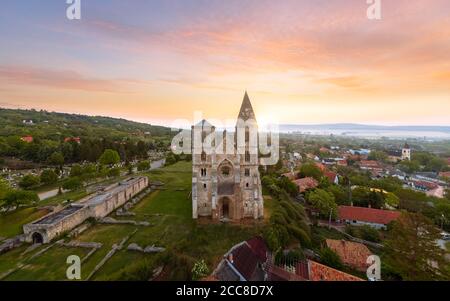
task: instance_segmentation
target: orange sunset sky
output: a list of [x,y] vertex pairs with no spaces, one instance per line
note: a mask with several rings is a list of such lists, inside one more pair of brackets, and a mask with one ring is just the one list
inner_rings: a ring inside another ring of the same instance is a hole
[[450,0],[382,0],[382,20],[368,20],[366,15],[367,5],[365,0],[306,1],[296,0],[248,0],[206,1],[202,0],[120,1],[82,0],[82,20],[69,21],[66,17],[64,0],[3,2],[0,13],[0,107],[44,109],[54,111],[111,116],[168,125],[172,120],[182,118],[193,120],[193,111],[202,111],[205,117],[223,119],[236,118],[245,89],[249,94],[258,118],[265,121],[275,118],[278,122],[295,124],[352,123],[403,125],[450,125]]

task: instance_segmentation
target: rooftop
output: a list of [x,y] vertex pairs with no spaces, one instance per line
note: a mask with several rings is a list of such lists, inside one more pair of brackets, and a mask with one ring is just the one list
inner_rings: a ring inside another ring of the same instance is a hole
[[365,222],[380,224],[386,225],[400,217],[401,213],[397,211],[382,210],[378,209],[368,208],[363,207],[343,206],[339,206],[339,218],[345,220],[355,220]]

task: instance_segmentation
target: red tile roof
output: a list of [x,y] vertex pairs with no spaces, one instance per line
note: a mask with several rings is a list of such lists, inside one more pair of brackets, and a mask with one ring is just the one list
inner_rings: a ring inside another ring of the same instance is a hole
[[313,261],[309,260],[310,275],[309,280],[312,281],[364,281],[357,277],[337,270],[332,268]]
[[33,137],[31,136],[25,136],[21,138],[21,140],[27,143],[29,143],[33,142]]
[[232,264],[246,280],[251,280],[255,274],[259,263],[265,263],[267,259],[267,255],[268,249],[262,237],[254,237],[241,245],[231,252],[232,256]]
[[304,178],[293,181],[299,188],[300,193],[301,192],[305,192],[307,190],[316,188],[318,185],[318,181],[313,178],[309,177],[305,178]]
[[369,160],[362,160],[360,164],[361,167],[370,168],[381,168],[381,167],[377,161]]
[[323,173],[326,169],[326,166],[324,164],[316,162],[315,164]]
[[370,251],[364,244],[342,240],[338,240],[326,239],[326,245],[338,255],[341,259],[344,264],[348,265],[357,269],[361,271],[366,271],[369,265],[367,263],[367,258],[373,254]]
[[281,175],[287,178],[290,180],[295,180],[296,178],[296,174],[292,172],[287,173]]
[[263,238],[258,236],[251,239],[247,241],[247,243],[258,258],[260,261],[264,262],[267,260],[267,256],[268,248]]
[[348,166],[348,164],[347,160],[340,160],[336,162],[338,163],[337,164],[340,166]]
[[307,277],[306,279],[296,274],[289,272],[282,268],[277,266],[271,265],[268,269],[268,280],[271,281],[307,281]]
[[386,225],[400,217],[401,213],[397,211],[392,211],[361,207],[343,206],[339,206],[339,218],[342,220],[355,220],[357,221],[373,223]]
[[336,179],[337,175],[338,174],[330,171],[328,171],[324,173],[324,176],[328,178],[331,183],[334,183]]
[[64,142],[71,142],[71,141],[75,142],[80,143],[81,139],[78,137],[66,137],[64,140]]
[[246,280],[250,280],[253,275],[258,263],[258,259],[252,250],[247,244],[244,244],[232,252],[232,264]]
[[428,190],[432,190],[437,188],[440,186],[437,184],[425,181],[413,181],[415,187],[420,186],[426,188]]
[[442,172],[438,175],[441,177],[445,177],[450,178],[450,172]]

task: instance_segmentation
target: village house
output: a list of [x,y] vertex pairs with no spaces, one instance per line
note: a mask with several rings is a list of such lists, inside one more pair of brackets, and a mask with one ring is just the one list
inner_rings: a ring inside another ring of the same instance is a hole
[[285,267],[270,265],[267,272],[268,276],[267,277],[268,281],[364,281],[363,279],[324,265],[312,260],[306,259]]
[[446,171],[448,172],[440,172],[439,175],[440,178],[446,178],[450,179],[450,171]]
[[337,173],[330,171],[326,171],[324,174],[324,176],[328,179],[331,184],[334,184],[338,185],[339,183],[339,178]]
[[21,136],[21,141],[28,143],[32,143],[34,140],[35,139],[31,136],[23,136],[22,138]]
[[302,193],[307,192],[305,191],[313,189],[317,187],[318,187],[319,184],[318,181],[311,177],[305,177],[307,178],[298,179],[293,181],[293,183],[297,185],[299,189],[299,192]]
[[226,253],[221,261],[211,275],[203,279],[205,281],[364,281],[359,278],[308,259],[291,263],[288,265],[276,265],[272,255],[262,237],[255,237],[247,241],[242,242],[234,246]]
[[212,279],[220,281],[263,281],[267,280],[265,271],[266,265],[269,259],[269,251],[265,242],[262,237],[256,237],[247,241],[241,242],[230,249],[224,256],[222,260],[209,278],[210,281]]
[[75,142],[79,144],[81,143],[81,141],[80,137],[66,137],[64,140],[65,143],[70,142]]
[[335,252],[341,259],[344,264],[362,272],[366,272],[369,265],[367,262],[368,257],[372,255],[371,251],[363,244],[349,241],[341,240],[326,239],[326,246]]
[[370,208],[359,207],[349,206],[339,206],[338,211],[338,220],[342,223],[359,226],[360,225],[368,225],[374,228],[379,229],[386,229],[388,224],[394,221],[400,217],[401,213],[397,211],[382,210],[378,209]]

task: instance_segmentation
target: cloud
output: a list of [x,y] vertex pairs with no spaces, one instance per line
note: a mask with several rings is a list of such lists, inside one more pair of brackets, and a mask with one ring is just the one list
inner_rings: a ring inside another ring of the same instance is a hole
[[114,79],[116,80],[94,78],[82,75],[74,71],[66,70],[57,70],[41,68],[29,66],[4,66],[0,66],[0,78],[4,85],[7,83],[11,84],[29,86],[27,85],[38,86],[42,86],[61,89],[78,90],[94,92],[124,93],[129,92],[127,86],[128,84],[137,83],[141,83],[140,81],[126,80]]

